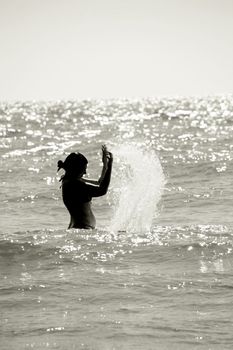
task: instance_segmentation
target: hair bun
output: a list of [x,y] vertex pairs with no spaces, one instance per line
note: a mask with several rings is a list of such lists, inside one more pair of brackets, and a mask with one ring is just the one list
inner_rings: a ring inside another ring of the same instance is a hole
[[57,164],[58,168],[58,172],[61,168],[64,168],[64,164],[63,161],[59,160]]

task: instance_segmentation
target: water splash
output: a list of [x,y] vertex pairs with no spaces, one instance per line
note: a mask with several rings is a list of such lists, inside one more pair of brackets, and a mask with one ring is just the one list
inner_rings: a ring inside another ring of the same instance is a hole
[[120,145],[117,149],[113,150],[114,154],[114,170],[115,174],[113,174],[112,186],[114,193],[112,194],[114,203],[114,212],[110,227],[112,231],[142,232],[149,231],[151,227],[153,219],[157,214],[157,206],[161,196],[165,180],[162,168],[159,160],[155,152],[151,150],[145,150],[140,147],[133,145]]

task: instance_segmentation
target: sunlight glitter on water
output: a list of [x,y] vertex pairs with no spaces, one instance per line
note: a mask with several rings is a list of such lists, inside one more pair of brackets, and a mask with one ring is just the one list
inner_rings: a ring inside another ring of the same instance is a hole
[[[167,348],[182,349],[198,347],[203,350],[212,344],[215,349],[232,349],[232,280],[231,276],[233,256],[232,225],[232,120],[233,110],[232,97],[211,97],[206,99],[194,98],[94,101],[59,101],[48,103],[31,103],[0,104],[1,136],[0,144],[1,158],[1,180],[2,188],[0,257],[2,276],[1,300],[2,330],[5,337],[1,345],[22,350],[26,348],[91,349],[135,349],[137,344],[142,349]],[[101,143],[106,143],[114,154],[114,164],[111,182],[107,196],[93,200],[93,209],[97,219],[97,229],[93,231],[75,230],[66,230],[69,218],[62,202],[59,179],[60,174],[56,174],[57,162],[72,151],[80,151],[88,157],[90,177],[98,178],[101,171]],[[119,206],[122,191],[129,195],[129,200],[123,200],[121,223],[134,215],[140,219],[142,202],[148,209],[147,202],[140,199],[150,195],[157,180],[158,196],[150,197],[154,203],[152,226],[148,228],[151,216],[143,215],[148,219],[143,228],[137,218],[121,232],[109,230],[111,221]],[[134,211],[130,213],[131,200],[136,204]],[[157,166],[153,167],[154,154],[158,160]],[[160,175],[167,180],[162,188]],[[131,148],[125,157],[124,152],[126,145]],[[133,186],[139,190],[136,195]],[[137,168],[142,159],[142,167]]]

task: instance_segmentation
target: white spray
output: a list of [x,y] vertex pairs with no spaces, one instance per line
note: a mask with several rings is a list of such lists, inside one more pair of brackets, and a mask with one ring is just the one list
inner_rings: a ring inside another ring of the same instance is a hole
[[122,145],[113,150],[114,158],[114,171],[111,185],[112,191],[111,195],[114,208],[113,218],[111,222],[110,229],[115,232],[117,231],[138,232],[145,232],[150,230],[153,220],[157,214],[157,205],[160,200],[165,181],[163,171],[159,159],[153,150],[145,150],[134,145]]

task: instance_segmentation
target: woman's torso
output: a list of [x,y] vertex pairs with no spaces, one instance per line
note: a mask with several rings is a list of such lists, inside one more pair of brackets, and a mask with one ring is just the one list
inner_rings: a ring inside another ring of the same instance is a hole
[[71,217],[69,228],[94,228],[96,223],[94,215],[91,208],[91,200],[92,198],[89,190],[89,186],[84,183],[81,179],[64,179],[62,185],[63,201],[69,212]]

